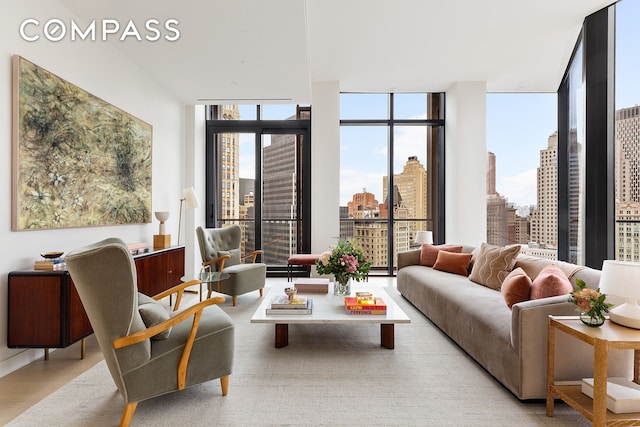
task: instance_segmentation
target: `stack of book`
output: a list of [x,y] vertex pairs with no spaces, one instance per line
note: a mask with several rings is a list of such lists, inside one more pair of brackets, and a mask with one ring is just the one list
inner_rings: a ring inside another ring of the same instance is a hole
[[284,295],[273,297],[270,305],[266,310],[266,315],[289,315],[312,314],[312,299],[305,296],[297,296],[291,299]]
[[300,278],[295,281],[295,287],[299,293],[328,293],[329,285],[329,279],[325,278]]
[[140,254],[147,253],[149,252],[148,243],[127,243],[128,250],[129,250],[132,255],[136,255]]
[[34,270],[46,270],[50,271],[57,270],[65,270],[66,266],[63,258],[55,258],[57,259],[37,260],[34,263]]
[[379,315],[385,315],[387,312],[387,306],[381,297],[376,297],[368,293],[357,293],[355,298],[350,296],[345,297],[345,307],[347,314],[356,314]]

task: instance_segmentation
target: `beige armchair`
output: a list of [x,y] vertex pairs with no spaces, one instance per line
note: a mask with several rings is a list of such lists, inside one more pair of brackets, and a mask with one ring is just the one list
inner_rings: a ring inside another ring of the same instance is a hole
[[[232,303],[235,307],[238,295],[258,290],[262,297],[266,278],[266,264],[256,262],[257,256],[265,252],[261,250],[257,250],[245,255],[241,256],[240,246],[241,242],[241,228],[236,225],[230,227],[205,229],[199,226],[196,230],[202,259],[204,266],[210,265],[214,271],[228,273],[231,277],[218,283],[217,291],[232,296]],[[251,261],[241,262],[249,257]],[[212,296],[210,287],[208,297]]]
[[[177,312],[185,288],[198,284],[197,280],[183,283],[151,298],[137,292],[135,263],[127,247],[120,239],[108,239],[70,252],[66,257],[66,264],[88,316],[111,375],[126,405],[119,425],[126,426],[131,421],[138,402],[220,377],[223,396],[227,394],[229,376],[232,370],[234,347],[234,325],[230,317],[215,305],[224,301],[222,297],[209,299]],[[174,311],[171,316],[158,300],[177,293]]]

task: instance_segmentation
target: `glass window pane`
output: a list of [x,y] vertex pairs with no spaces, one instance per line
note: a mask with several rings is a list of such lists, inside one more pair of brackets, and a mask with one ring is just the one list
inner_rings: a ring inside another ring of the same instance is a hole
[[346,93],[340,95],[340,118],[344,120],[355,119],[389,119],[389,94],[360,94]]
[[238,106],[239,112],[239,119],[242,120],[256,120],[257,118],[257,105],[240,105]]
[[616,23],[615,72],[616,90],[615,99],[616,103],[615,126],[615,189],[616,241],[616,259],[624,261],[640,262],[640,159],[638,155],[640,151],[640,79],[638,79],[638,46],[640,42],[640,28],[637,24],[640,17],[640,2],[627,0],[616,3]]
[[381,214],[379,205],[383,196],[383,180],[387,170],[387,149],[388,127],[352,126],[342,126],[341,131],[340,188],[340,201],[341,237],[353,240],[361,246],[374,268],[387,266],[387,221]]
[[296,170],[297,164],[297,136],[293,134],[262,134],[262,157],[263,161],[262,174],[263,178],[262,201],[262,211],[263,215],[262,228],[264,255],[265,263],[275,265],[286,265],[288,257],[297,252],[296,242],[297,230],[297,197],[295,193],[297,188],[296,182],[297,178]]
[[[394,225],[394,266],[397,259],[397,252],[410,250],[410,245],[415,239],[416,232],[420,230],[432,230],[431,224],[427,223],[427,164],[427,132],[429,128],[425,126],[396,126],[394,130],[394,196],[393,207],[395,220]],[[386,202],[387,176],[384,180],[385,195],[383,198]]]
[[582,41],[579,45],[569,69],[569,132],[568,139],[569,175],[569,262],[584,265],[584,184],[584,166],[585,162],[584,155],[584,103],[583,66],[583,46]]
[[522,253],[557,260],[557,94],[488,94],[487,99],[487,242],[495,245],[522,244]]
[[296,104],[261,104],[261,110],[262,120],[278,120],[295,119],[296,113]]
[[427,103],[427,93],[399,93],[394,95],[394,119],[426,119]]

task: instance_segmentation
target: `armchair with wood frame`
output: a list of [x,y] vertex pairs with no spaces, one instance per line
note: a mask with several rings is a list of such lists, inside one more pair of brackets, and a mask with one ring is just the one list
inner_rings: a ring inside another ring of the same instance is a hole
[[[206,229],[198,226],[196,232],[200,248],[203,266],[210,266],[214,271],[228,273],[230,277],[217,283],[217,292],[232,296],[232,303],[235,307],[237,300],[237,296],[257,290],[262,297],[266,278],[266,264],[256,261],[258,256],[264,254],[263,250],[256,250],[242,257],[240,248],[242,232],[239,226],[235,225],[228,227]],[[208,297],[210,297],[212,291],[210,282]],[[243,263],[243,259],[248,260]]]
[[[222,297],[212,298],[178,311],[185,288],[198,284],[199,280],[189,281],[171,288],[151,298],[138,292],[136,270],[133,258],[123,240],[112,238],[70,252],[65,259],[67,267],[89,319],[111,375],[125,403],[120,425],[125,426],[130,423],[138,402],[215,379],[220,378],[222,395],[227,395],[229,376],[232,371],[234,351],[234,325],[232,319],[216,305],[225,301]],[[171,315],[159,300],[177,293],[174,311]]]

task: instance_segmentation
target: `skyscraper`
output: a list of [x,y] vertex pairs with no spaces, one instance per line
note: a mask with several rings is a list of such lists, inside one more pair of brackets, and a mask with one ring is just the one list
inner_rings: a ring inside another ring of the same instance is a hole
[[539,166],[537,169],[537,204],[532,214],[531,225],[531,240],[541,247],[548,247],[557,248],[557,202],[558,196],[557,183],[558,169],[557,154],[558,135],[556,130],[548,139],[548,145],[546,149],[540,150],[540,155]]
[[508,225],[508,221],[507,200],[496,191],[496,157],[494,153],[488,151],[487,162],[486,189],[487,189],[487,243],[502,246],[515,242],[509,240]]
[[616,259],[625,261],[640,262],[640,115],[640,106],[635,106],[616,111],[615,130],[615,157],[616,231]]
[[[425,168],[419,161],[417,156],[409,156],[407,161],[404,166],[402,172],[398,174],[394,174],[394,184],[402,198],[402,204],[404,209],[406,209],[406,218],[411,219],[427,219],[427,173]],[[415,231],[425,229],[425,223],[417,221],[408,221],[408,224],[411,238],[415,237]],[[383,200],[387,201],[388,176],[383,176]],[[393,203],[397,206],[395,199]]]

